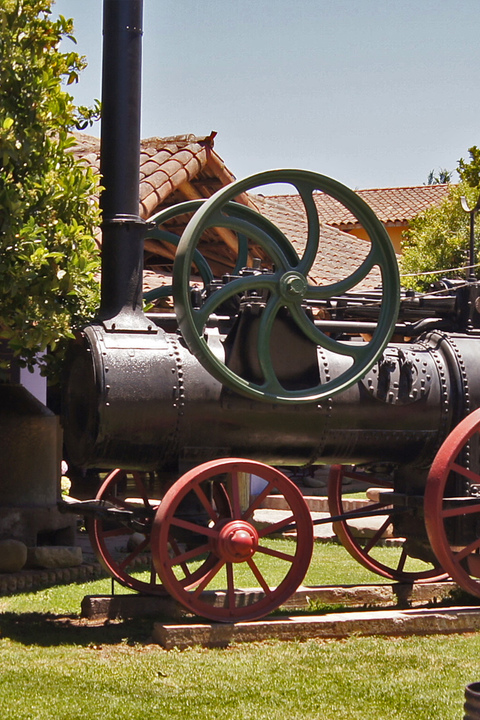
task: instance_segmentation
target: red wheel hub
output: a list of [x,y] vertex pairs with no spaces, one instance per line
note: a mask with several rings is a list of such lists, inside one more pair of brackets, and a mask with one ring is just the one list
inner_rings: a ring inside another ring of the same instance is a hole
[[258,545],[258,534],[254,527],[247,522],[239,520],[235,520],[226,523],[220,530],[216,543],[216,552],[220,558],[226,562],[237,563],[244,562],[253,556],[257,549]]

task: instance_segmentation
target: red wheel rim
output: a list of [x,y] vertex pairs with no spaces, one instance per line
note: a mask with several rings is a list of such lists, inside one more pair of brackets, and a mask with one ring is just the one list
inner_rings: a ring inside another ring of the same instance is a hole
[[[118,522],[104,521],[101,517],[88,521],[88,528],[91,544],[100,563],[110,575],[122,585],[141,593],[152,595],[164,595],[166,591],[160,583],[150,552],[151,529],[155,512],[160,503],[159,499],[150,498],[141,473],[116,469],[109,474],[96,495],[96,499],[119,509],[138,509],[138,503],[133,503],[127,499],[132,496],[132,492],[136,494],[145,508],[142,533],[146,537],[134,550],[120,555],[112,546],[111,538],[117,538],[119,547],[125,546],[135,530]],[[216,562],[216,558],[210,554],[198,569],[187,577],[188,584],[200,581]],[[150,578],[148,582],[139,579],[132,574],[139,569],[139,561],[143,553],[147,554],[145,560],[149,567]],[[229,512],[228,500],[221,492],[217,492],[215,498],[216,504],[222,508],[222,514],[227,517]],[[126,486],[123,492],[122,486]]]
[[[277,470],[258,462],[239,459],[224,459],[206,463],[188,472],[168,490],[156,514],[152,531],[152,552],[155,566],[165,587],[173,597],[195,614],[217,621],[227,622],[257,619],[269,613],[288,599],[302,582],[309,565],[313,548],[313,533],[310,515],[301,493],[287,477]],[[265,497],[275,490],[285,498],[289,511],[286,517],[273,525],[257,529],[252,522],[253,515]],[[208,528],[185,520],[179,514],[179,505],[189,493],[195,493],[211,519]],[[214,566],[198,581],[189,584],[184,575],[183,564],[200,557],[203,552],[210,552],[216,559]],[[207,482],[219,482],[224,486],[230,500],[229,518],[210,502],[200,484]],[[203,536],[204,543],[193,550],[181,550],[174,554],[169,540],[180,529]],[[274,557],[285,569],[278,587],[270,587],[262,566],[264,556]],[[242,474],[259,476],[266,481],[266,487],[254,498],[248,491],[248,498],[242,502],[241,480]],[[240,565],[247,565],[255,584],[255,592],[246,596],[236,581],[236,572]],[[270,541],[285,528],[294,535],[292,551],[286,552],[275,549]],[[220,571],[225,572],[226,586],[221,604],[213,606],[208,591],[216,588]]]
[[[440,566],[417,572],[403,570],[409,557],[406,548],[402,548],[398,563],[391,567],[381,562],[370,554],[377,547],[384,533],[392,523],[391,516],[388,511],[388,506],[386,502],[379,502],[371,505],[370,510],[380,510],[385,508],[385,519],[375,534],[363,545],[353,533],[347,521],[342,520],[333,523],[334,531],[342,544],[352,557],[369,570],[381,576],[395,581],[416,582],[433,582],[446,578],[446,574]],[[391,487],[393,486],[370,475],[367,477],[361,473],[349,471],[344,465],[333,465],[330,472],[328,487],[328,498],[329,510],[332,516],[342,515],[345,511],[342,493],[343,478],[349,478],[362,481],[372,487]]]
[[135,530],[115,521],[106,521],[99,517],[89,521],[88,528],[91,543],[99,561],[109,574],[122,585],[142,593],[155,594],[165,594],[165,589],[161,586],[150,555],[147,559],[150,569],[150,580],[146,582],[135,577],[132,573],[139,568],[141,556],[149,550],[151,527],[155,511],[159,504],[159,500],[150,499],[141,474],[137,472],[128,472],[118,468],[109,474],[98,491],[96,499],[113,507],[123,510],[133,509],[138,510],[138,504],[128,500],[135,491],[145,510],[145,515],[139,520],[144,526],[142,533],[145,539],[130,551],[119,553],[118,548],[123,549]]
[[480,498],[468,494],[463,490],[459,494],[457,488],[459,481],[468,481],[480,486],[480,473],[464,467],[462,455],[468,443],[480,442],[480,408],[462,420],[444,441],[435,458],[428,477],[425,495],[425,516],[427,530],[432,547],[437,557],[451,577],[462,589],[475,596],[480,597],[480,551],[480,537],[452,542],[450,536],[453,523],[473,523],[477,515],[477,527],[480,520]]

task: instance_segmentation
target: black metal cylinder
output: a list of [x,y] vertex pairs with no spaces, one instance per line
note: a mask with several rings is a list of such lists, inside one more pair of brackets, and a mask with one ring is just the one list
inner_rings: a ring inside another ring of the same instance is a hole
[[140,145],[142,32],[143,0],[104,0],[103,35],[102,113],[101,148],[100,168],[104,189],[100,202],[102,213],[102,289],[100,318],[110,318],[125,308],[136,310],[141,309],[144,222],[139,218],[139,167]]
[[480,682],[476,682],[468,685],[465,687],[464,720],[480,720]]

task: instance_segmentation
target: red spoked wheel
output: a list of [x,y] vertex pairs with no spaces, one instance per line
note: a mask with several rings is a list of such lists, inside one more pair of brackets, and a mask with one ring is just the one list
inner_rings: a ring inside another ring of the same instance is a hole
[[427,531],[432,548],[438,559],[454,581],[463,589],[474,596],[480,597],[480,418],[480,408],[463,419],[444,441],[433,462],[428,476],[425,494],[425,516]]
[[[161,585],[151,559],[150,551],[150,536],[153,518],[161,500],[150,497],[142,473],[116,469],[108,475],[98,491],[96,498],[105,508],[113,511],[110,517],[99,516],[87,522],[91,544],[99,561],[109,574],[122,585],[142,593],[151,594],[165,594],[165,590]],[[139,569],[142,560],[149,565],[149,581],[138,579],[133,573]],[[134,520],[114,514],[114,510],[134,512]],[[130,542],[135,536],[136,542],[134,546]]]
[[[91,543],[99,561],[109,574],[122,585],[144,594],[155,595],[164,595],[166,591],[161,584],[154,566],[150,550],[150,537],[155,513],[160,504],[161,488],[150,487],[145,481],[145,474],[117,469],[109,474],[100,488],[96,497],[104,507],[113,511],[110,517],[97,517],[87,523]],[[194,572],[186,575],[185,582],[192,583],[200,580],[211,568],[217,559],[209,554]],[[212,502],[221,509],[226,517],[229,511],[228,499],[220,488],[216,488]],[[149,571],[149,580],[140,580],[134,573],[147,564]],[[173,552],[177,551],[177,540],[172,536],[169,540]],[[123,517],[119,514],[115,514],[115,510],[131,512],[133,517]],[[133,546],[129,544],[135,534],[137,542]]]
[[[208,462],[188,472],[168,490],[156,514],[152,531],[152,552],[156,569],[165,587],[171,595],[193,613],[215,621],[228,622],[258,619],[277,608],[294,593],[302,581],[308,568],[313,548],[313,530],[309,511],[299,490],[283,473],[259,462],[230,458]],[[274,492],[282,494],[288,509],[281,520],[269,525],[259,526],[254,516],[265,497]],[[206,526],[185,517],[181,507],[192,498],[200,502],[211,520]],[[191,581],[191,565],[200,562],[206,553],[215,558],[214,566],[199,580]],[[229,500],[228,513],[211,502],[212,490],[205,492],[216,485],[221,486]],[[252,475],[263,480],[266,484],[257,496],[252,495]],[[189,547],[189,536],[203,538],[203,543],[193,542],[194,548]],[[290,539],[282,539],[277,536],[287,530]],[[177,538],[176,546],[171,542]]]
[[[385,510],[385,514],[380,514],[380,524],[371,537],[363,541],[356,535],[351,521],[341,520],[333,523],[334,531],[342,544],[352,557],[369,570],[381,576],[395,581],[412,582],[433,582],[448,577],[440,565],[417,571],[408,571],[406,567],[409,555],[405,545],[398,549],[398,557],[391,566],[384,563],[377,559],[374,554],[384,536],[392,525],[392,506],[383,501],[370,504],[369,510],[373,512]],[[342,493],[342,486],[344,478],[348,478],[365,483],[365,487],[383,487],[387,489],[392,488],[392,484],[371,475],[353,471],[342,465],[333,465],[330,471],[328,487],[328,500],[330,515],[335,516],[344,514],[346,510]]]

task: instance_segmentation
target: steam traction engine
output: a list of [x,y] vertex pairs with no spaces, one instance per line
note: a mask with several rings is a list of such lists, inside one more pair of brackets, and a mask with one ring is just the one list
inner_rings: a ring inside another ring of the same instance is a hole
[[[117,468],[106,478],[95,500],[76,509],[90,514],[91,538],[102,561],[118,581],[141,592],[159,594],[167,591],[193,612],[208,618],[227,621],[258,618],[279,606],[301,583],[310,562],[313,544],[312,521],[301,493],[278,467],[331,465],[329,504],[337,533],[351,554],[370,569],[394,580],[430,580],[449,575],[468,591],[480,595],[479,461],[480,391],[476,360],[480,329],[479,288],[475,281],[422,296],[400,293],[395,257],[385,230],[368,206],[354,193],[330,178],[300,170],[270,171],[229,185],[207,200],[175,206],[159,214],[147,227],[138,216],[139,97],[141,2],[117,3],[105,0],[104,58],[115,58],[114,68],[104,60],[102,153],[103,229],[102,301],[97,321],[83,329],[71,349],[65,395],[65,441],[70,461],[85,467]],[[323,248],[314,194],[318,189],[337,199],[356,216],[371,237],[357,269],[342,281],[323,286],[312,284],[308,274]],[[192,216],[177,246],[173,284],[175,314],[143,314],[141,291],[143,240],[147,233],[160,233],[169,242],[168,221],[187,212]],[[243,193],[275,182],[290,183],[304,202],[307,240],[298,254],[283,233],[265,217],[235,201]],[[224,228],[235,236],[239,256],[230,273],[215,279],[202,254],[211,228]],[[361,512],[344,513],[341,482],[347,474],[378,488],[376,502]],[[375,559],[371,551],[388,525],[406,539],[397,565],[389,567]],[[274,525],[259,526],[254,516],[267,494],[283,495],[286,517]],[[368,514],[383,517],[378,534],[364,547],[353,536],[348,520]],[[150,578],[138,579],[134,561],[149,547],[152,560]],[[120,560],[111,549],[111,538],[128,540],[134,534],[138,542]],[[363,292],[356,287],[373,272],[382,280],[382,290]],[[424,560],[424,571],[409,571],[408,558]],[[283,579],[274,588],[269,577],[272,564]],[[240,587],[257,588],[244,595]]]

